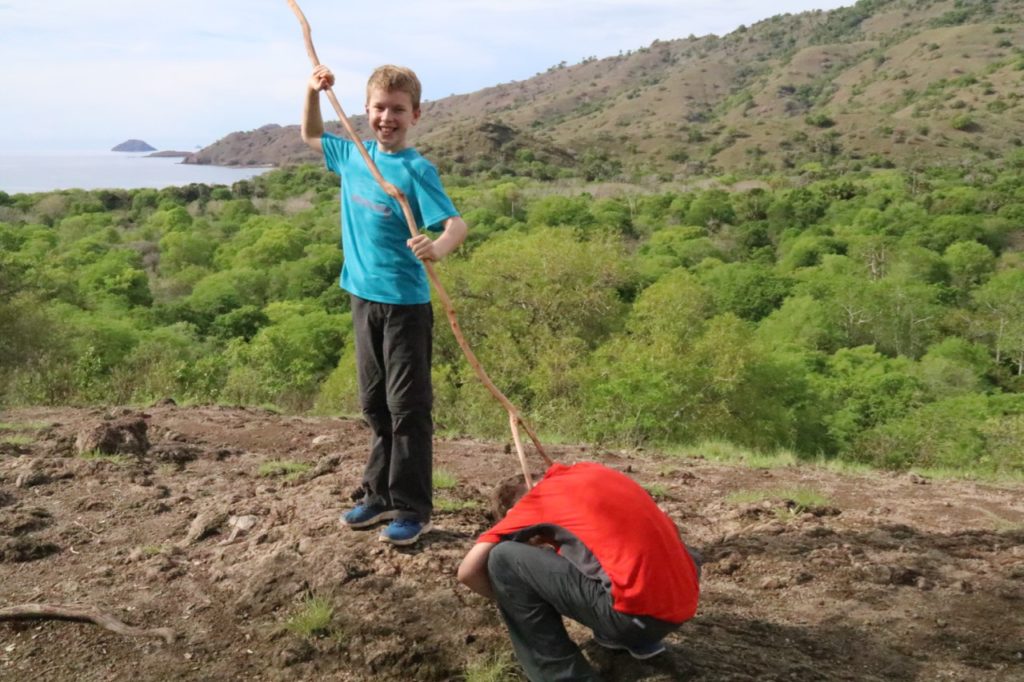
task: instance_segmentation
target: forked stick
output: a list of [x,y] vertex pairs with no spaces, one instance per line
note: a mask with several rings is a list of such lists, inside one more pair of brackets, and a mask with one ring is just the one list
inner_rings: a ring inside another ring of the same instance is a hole
[[168,628],[159,628],[147,629],[130,626],[92,606],[33,604],[23,604],[0,609],[0,621],[15,620],[61,620],[79,622],[89,622],[125,636],[143,636],[160,637],[168,644],[172,644],[176,638],[175,632]]
[[[480,381],[508,412],[511,431],[521,465],[527,488],[532,488],[532,482],[518,430],[520,424],[526,430],[538,452],[549,466],[553,463],[534,432],[519,414],[517,409],[495,385],[478,360],[462,334],[451,300],[438,278],[430,261],[421,261],[440,299],[456,340]],[[384,178],[351,125],[332,89],[328,87],[325,92],[346,131],[364,160],[369,170],[377,182],[387,194],[398,201],[412,236],[417,237],[416,221],[405,195],[394,185]],[[308,54],[314,67],[320,64],[312,40],[309,24],[295,0],[286,0],[300,22]]]

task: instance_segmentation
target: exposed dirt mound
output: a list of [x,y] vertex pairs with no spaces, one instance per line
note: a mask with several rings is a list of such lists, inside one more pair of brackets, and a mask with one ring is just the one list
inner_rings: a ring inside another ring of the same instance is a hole
[[[0,623],[0,679],[13,680],[462,680],[468,666],[511,651],[495,608],[457,583],[454,569],[486,522],[487,499],[496,483],[518,470],[503,443],[439,439],[435,463],[458,482],[436,492],[436,527],[417,548],[399,549],[378,542],[376,533],[340,529],[337,519],[359,481],[368,433],[358,421],[284,416],[256,409],[161,405],[145,410],[32,409],[0,413],[7,444],[0,453],[0,608],[23,603],[91,605],[134,627],[173,629],[177,641],[123,636],[92,624],[34,621]],[[560,461],[596,460],[629,473],[654,494],[707,559],[699,615],[668,639],[668,653],[645,663],[598,648],[577,625],[570,629],[607,680],[1024,680],[1024,490],[1019,486],[930,481],[910,475],[845,476],[815,469],[750,470],[647,453],[560,447],[550,453]],[[304,636],[285,626],[315,596],[334,607],[330,623]],[[813,489],[828,503],[799,505],[780,492],[752,504],[727,501],[732,492]],[[88,433],[105,446],[85,447]]]

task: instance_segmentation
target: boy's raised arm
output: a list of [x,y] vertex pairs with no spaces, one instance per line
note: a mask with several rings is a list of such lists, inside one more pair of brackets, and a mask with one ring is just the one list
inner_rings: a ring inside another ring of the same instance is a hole
[[324,132],[324,126],[320,106],[320,91],[325,90],[333,86],[335,79],[332,72],[325,66],[317,65],[307,83],[303,115],[300,130],[302,140],[315,151],[322,154],[322,147],[321,138]]

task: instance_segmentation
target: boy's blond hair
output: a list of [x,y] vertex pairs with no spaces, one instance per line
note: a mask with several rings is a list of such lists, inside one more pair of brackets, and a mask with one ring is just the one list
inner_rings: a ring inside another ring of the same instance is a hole
[[367,84],[367,100],[369,100],[371,90],[380,89],[387,92],[398,91],[405,92],[410,95],[414,111],[420,109],[421,95],[422,90],[420,80],[410,68],[387,64],[376,68],[369,78]]

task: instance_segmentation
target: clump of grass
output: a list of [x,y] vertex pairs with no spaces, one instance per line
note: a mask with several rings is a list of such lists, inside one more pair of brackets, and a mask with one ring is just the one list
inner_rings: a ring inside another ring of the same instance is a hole
[[968,468],[940,467],[916,467],[909,471],[928,478],[939,480],[961,480],[998,483],[1019,483],[1024,482],[1024,470],[995,471],[975,470]]
[[780,468],[798,465],[798,458],[790,450],[780,450],[767,453],[752,450],[723,441],[704,441],[694,445],[668,449],[671,454],[680,457],[701,457],[713,461],[742,464],[751,468]]
[[119,465],[128,465],[132,460],[130,456],[122,454],[112,454],[106,453],[96,450],[91,450],[79,454],[78,457],[85,460],[94,461],[105,461]]
[[749,504],[773,498],[773,494],[769,491],[740,490],[726,495],[726,501],[733,504]]
[[785,490],[781,492],[780,497],[795,503],[797,512],[802,512],[812,508],[827,506],[831,504],[830,500],[824,495],[811,489],[800,489]]
[[512,655],[507,652],[493,653],[485,658],[469,662],[465,669],[464,682],[514,682],[520,679],[517,673],[517,665]]
[[454,488],[458,482],[458,478],[452,473],[443,469],[434,469],[432,476],[432,483],[434,488],[444,490]]
[[460,500],[444,497],[439,497],[434,500],[434,510],[444,512],[454,512],[472,509],[476,509],[480,507],[480,503],[474,500]]
[[20,423],[6,422],[0,422],[0,432],[11,431],[37,431],[47,428],[48,424],[41,422]]
[[35,439],[31,436],[25,435],[12,434],[10,435],[6,435],[0,436],[0,443],[11,445],[28,445],[34,442]]
[[830,458],[819,457],[814,463],[818,466],[826,470],[838,473],[853,475],[860,475],[864,476],[878,473],[878,469],[866,463]]
[[794,489],[780,489],[757,491],[737,491],[727,496],[727,501],[736,504],[753,503],[768,500],[785,500],[793,503],[787,511],[791,514],[798,514],[813,508],[827,506],[831,503],[828,498],[815,490],[804,488],[796,488]]
[[661,500],[669,497],[669,493],[667,487],[661,484],[653,483],[641,486],[656,500]]
[[282,476],[289,481],[295,480],[303,474],[311,469],[311,465],[307,463],[284,460],[271,460],[261,464],[258,470],[258,475],[263,477]]
[[292,615],[285,623],[285,629],[303,638],[323,637],[329,635],[332,630],[331,622],[333,617],[333,608],[329,602],[322,598],[310,596],[303,603],[299,611]]
[[156,469],[157,473],[162,477],[172,477],[180,471],[180,466],[169,462],[165,462],[158,465]]
[[[708,440],[692,445],[667,444],[662,451],[673,458],[702,458],[711,461],[736,464],[755,469],[785,468],[798,466],[815,467],[842,474],[869,476],[886,470],[866,463],[825,456],[811,457],[799,457],[791,451],[784,449],[767,452],[751,450],[728,442]],[[930,478],[945,480],[969,480],[1002,483],[1018,483],[1024,480],[1024,470],[995,471],[969,466],[961,467],[914,467],[913,471]]]

